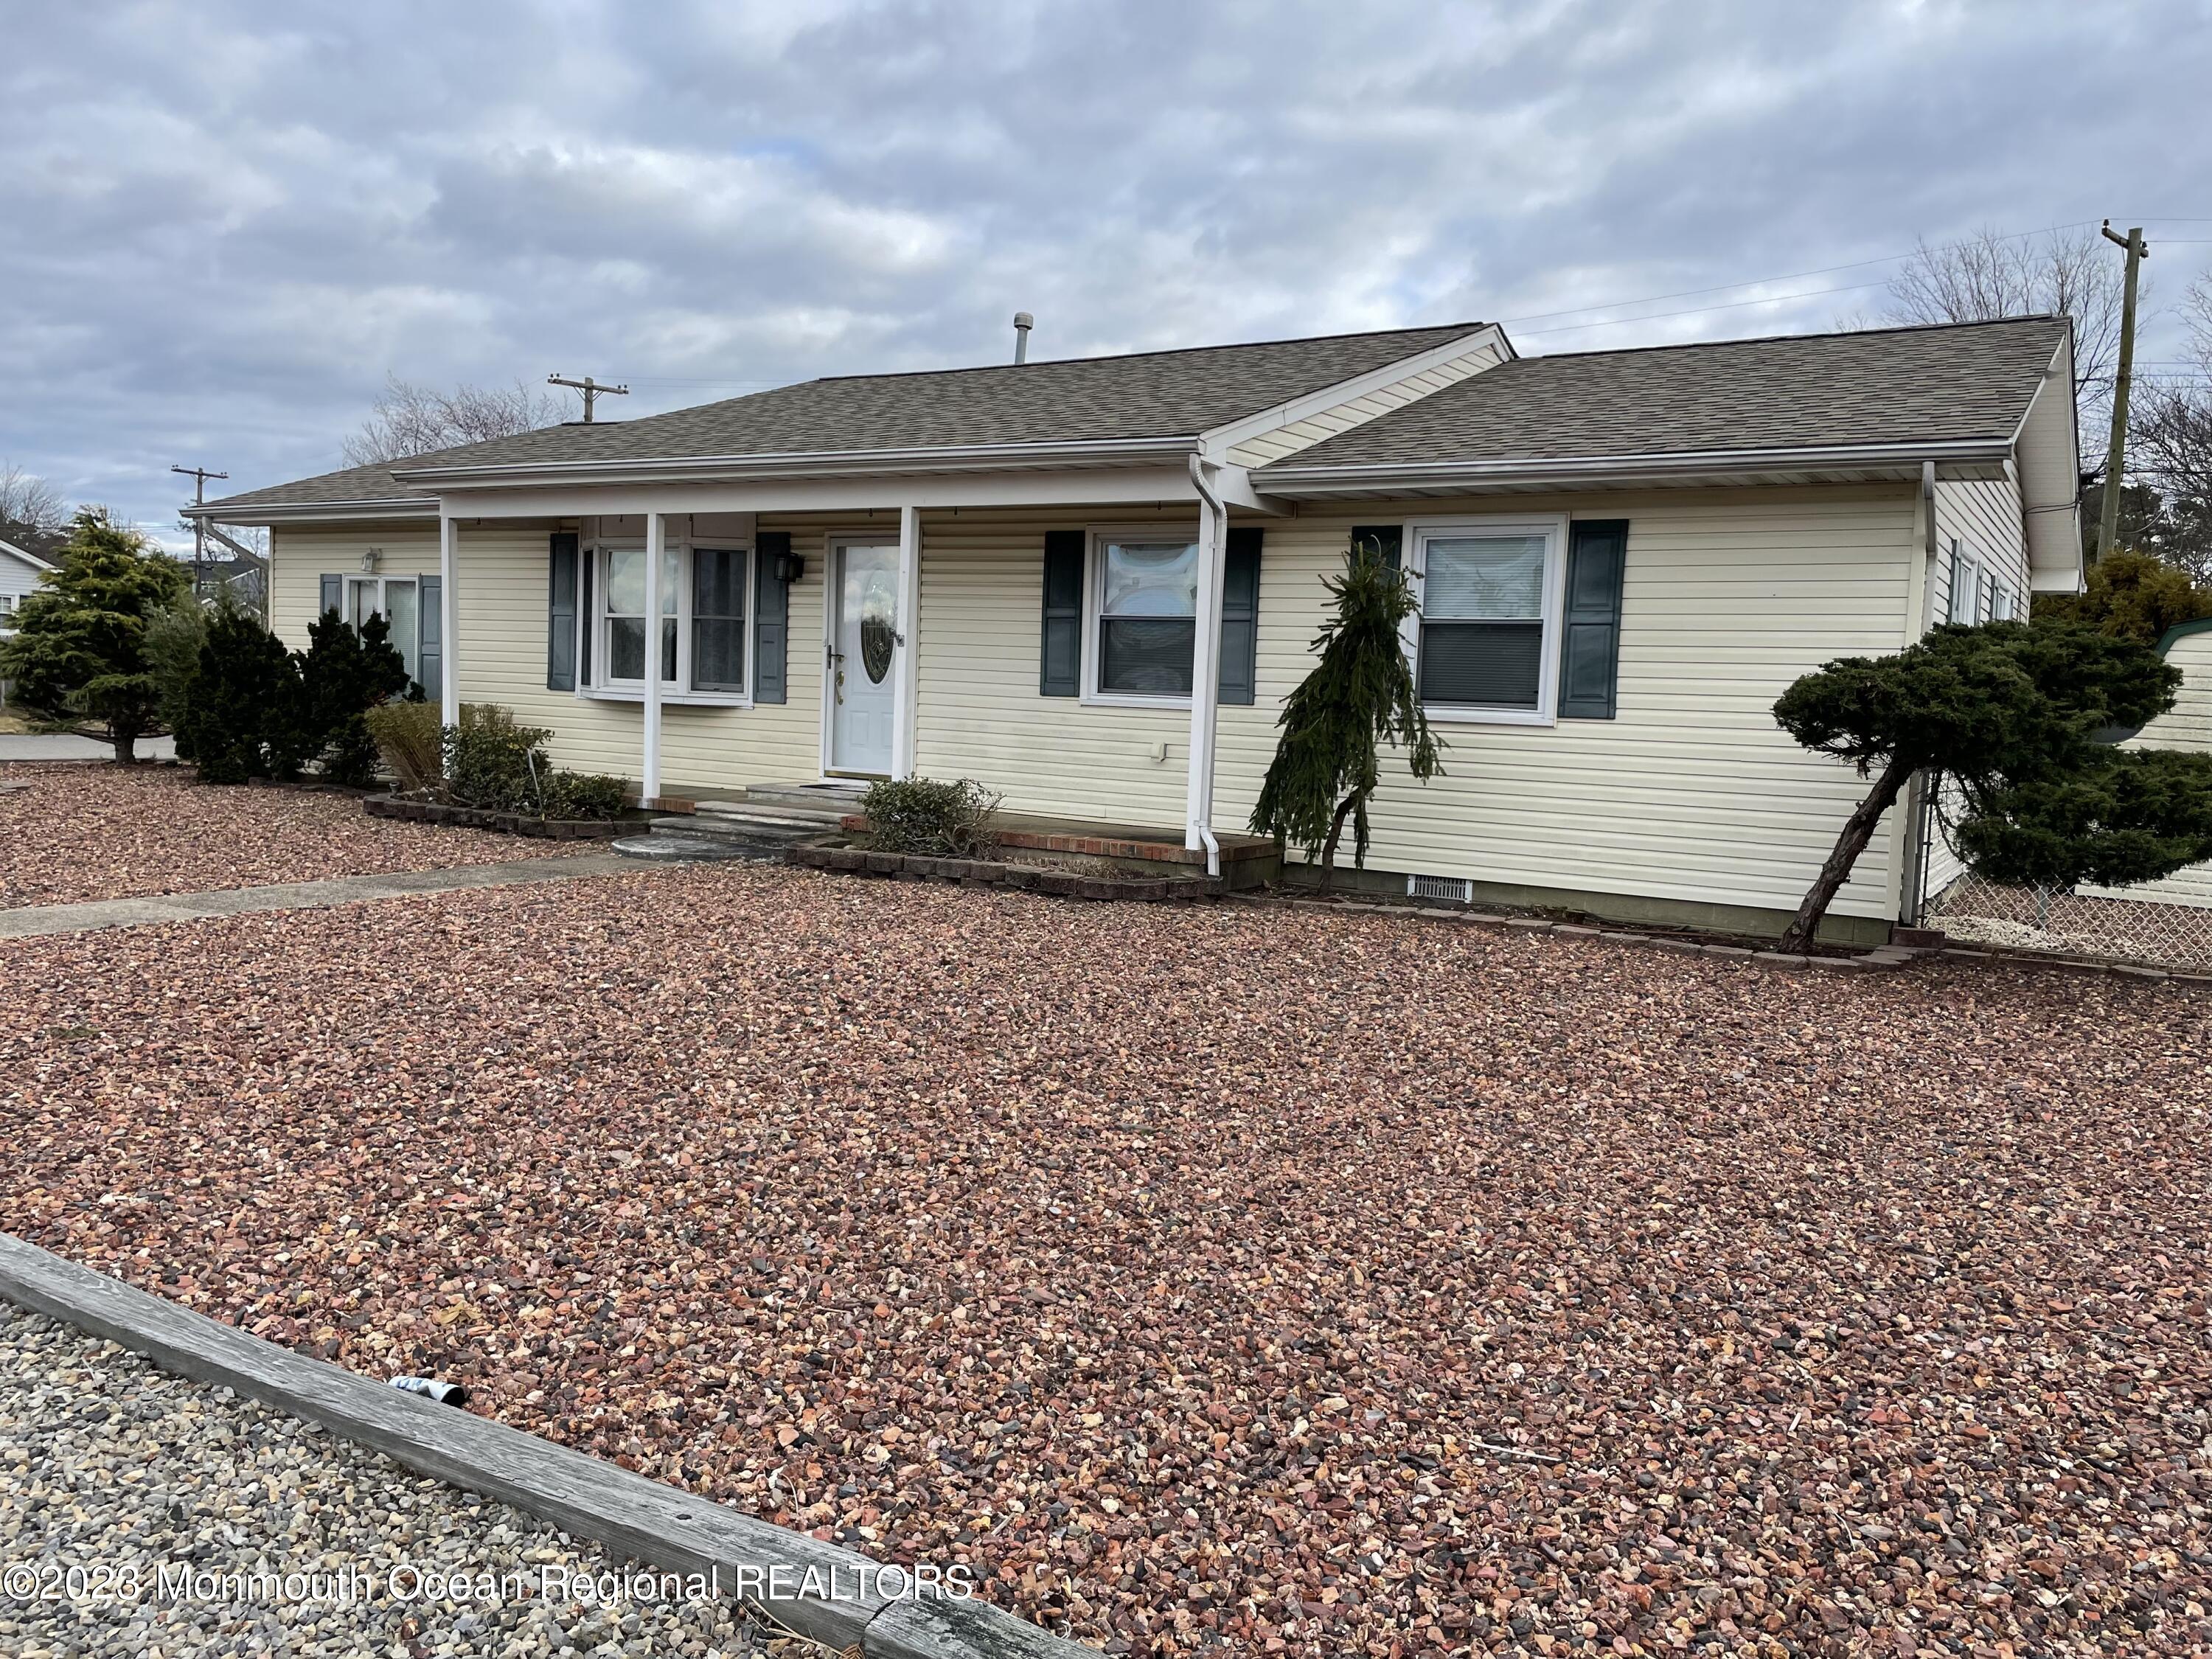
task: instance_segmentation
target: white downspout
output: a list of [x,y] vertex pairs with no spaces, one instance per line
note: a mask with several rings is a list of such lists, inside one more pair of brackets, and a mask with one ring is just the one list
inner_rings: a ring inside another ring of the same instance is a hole
[[657,803],[660,792],[660,762],[662,714],[661,647],[662,637],[662,567],[665,541],[664,516],[656,511],[646,514],[645,652],[642,721],[643,728],[640,804],[651,810]]
[[448,728],[457,728],[461,721],[457,659],[457,522],[453,517],[441,514],[440,520],[440,629],[441,652],[441,723]]
[[1225,511],[1207,479],[1200,458],[1194,453],[1188,459],[1189,471],[1199,501],[1199,562],[1187,808],[1187,849],[1206,848],[1208,877],[1218,878],[1221,873],[1219,845],[1211,828],[1217,714],[1220,624],[1225,573]]

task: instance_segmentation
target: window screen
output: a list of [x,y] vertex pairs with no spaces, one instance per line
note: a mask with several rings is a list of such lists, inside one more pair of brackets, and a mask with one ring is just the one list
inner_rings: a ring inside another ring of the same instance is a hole
[[1194,542],[1105,542],[1101,553],[1099,690],[1103,692],[1187,696],[1193,690],[1198,549]]
[[1419,656],[1419,691],[1424,702],[1476,707],[1532,709],[1539,707],[1543,639],[1542,608],[1547,538],[1539,534],[1437,537],[1427,540]]
[[694,551],[692,682],[696,690],[736,692],[744,690],[745,556],[741,550],[700,549]]

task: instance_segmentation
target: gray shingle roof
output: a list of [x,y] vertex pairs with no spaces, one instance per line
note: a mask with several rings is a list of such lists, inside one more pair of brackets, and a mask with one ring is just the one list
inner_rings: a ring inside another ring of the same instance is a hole
[[[1191,435],[1422,352],[1480,329],[1478,323],[1437,327],[975,368],[823,379],[638,420],[558,426],[394,463],[398,465],[484,465],[799,453]],[[355,468],[232,496],[213,504],[221,508],[419,499],[424,493],[382,465]]]
[[2011,437],[2066,331],[2063,319],[2037,317],[1990,323],[1790,337],[1523,358],[1508,362],[1301,451],[1258,474],[1310,467],[1516,460]]

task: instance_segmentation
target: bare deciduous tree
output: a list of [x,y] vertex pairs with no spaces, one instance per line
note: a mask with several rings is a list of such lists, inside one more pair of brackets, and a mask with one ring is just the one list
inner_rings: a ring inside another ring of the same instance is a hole
[[2124,282],[2124,264],[2094,228],[2075,232],[2053,231],[2037,237],[2007,235],[1988,228],[1959,242],[1935,246],[1923,241],[1891,283],[1885,319],[1900,324],[1987,321],[2035,313],[2063,313],[2074,319],[2075,368],[2085,410],[2092,404],[2108,404],[2118,349]]
[[344,443],[343,453],[347,465],[361,465],[405,458],[535,429],[558,422],[568,407],[557,396],[541,392],[519,379],[511,388],[462,385],[444,392],[391,374],[368,421]]
[[22,471],[12,463],[0,462],[0,539],[6,539],[42,556],[64,539],[70,516],[59,492],[43,478]]
[[2139,380],[2131,392],[2128,471],[2130,484],[2147,484],[2158,505],[2156,528],[2160,556],[2185,569],[2200,584],[2212,585],[2212,277],[2200,276],[2191,287],[2179,309],[2191,344],[2189,371],[2175,377]]

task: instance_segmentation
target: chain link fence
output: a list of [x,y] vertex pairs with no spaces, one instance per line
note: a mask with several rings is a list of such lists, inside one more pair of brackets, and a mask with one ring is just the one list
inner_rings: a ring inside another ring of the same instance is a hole
[[1925,908],[1926,925],[1942,929],[1953,940],[2006,949],[2160,967],[2183,972],[2212,973],[2212,908],[2201,904],[2124,896],[2112,892],[2004,886],[1969,872],[1958,878]]

